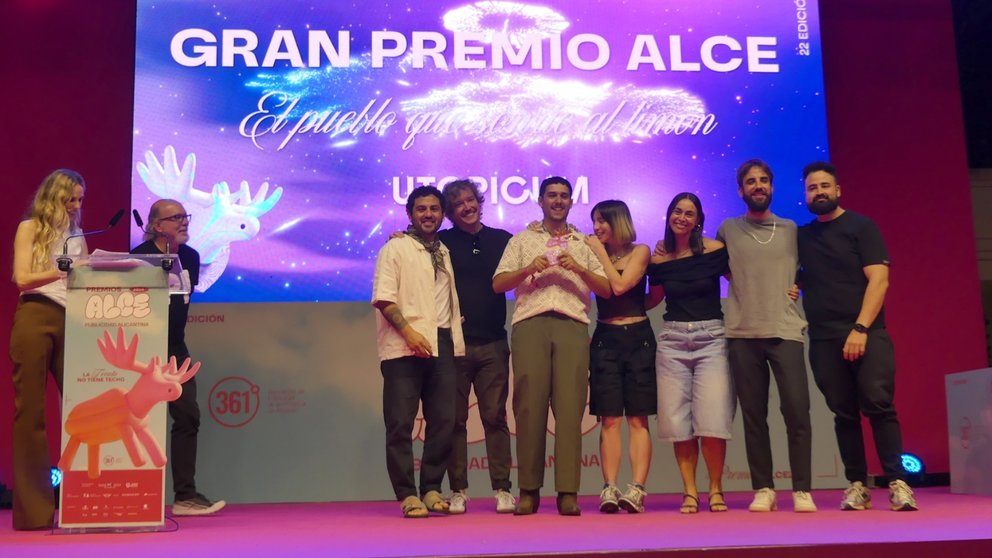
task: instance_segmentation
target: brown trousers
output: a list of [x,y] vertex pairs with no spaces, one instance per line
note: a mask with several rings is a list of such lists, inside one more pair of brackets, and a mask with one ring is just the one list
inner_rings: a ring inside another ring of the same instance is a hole
[[15,312],[9,347],[13,368],[13,381],[15,396],[15,408],[13,430],[13,528],[18,530],[41,529],[52,527],[54,512],[54,491],[51,485],[48,443],[45,421],[45,402],[47,378],[51,372],[61,394],[63,379],[65,315],[64,307],[41,295],[28,294],[22,296]]

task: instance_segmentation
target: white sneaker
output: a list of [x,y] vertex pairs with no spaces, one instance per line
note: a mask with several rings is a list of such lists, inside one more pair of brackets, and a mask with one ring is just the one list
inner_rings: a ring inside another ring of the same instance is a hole
[[513,513],[517,502],[511,493],[502,489],[498,489],[495,494],[496,502],[496,509],[497,513]]
[[617,487],[612,484],[606,484],[601,492],[599,510],[602,513],[615,513],[620,510],[619,503],[619,498],[621,497],[621,493]]
[[644,511],[644,507],[643,503],[647,493],[642,487],[631,483],[628,487],[627,491],[619,498],[618,503],[620,507],[630,513],[640,513]]
[[196,516],[211,515],[219,511],[226,506],[226,502],[222,500],[214,502],[205,497],[204,495],[197,493],[194,497],[186,500],[176,500],[172,507],[172,514],[175,516]]
[[870,491],[859,481],[855,481],[845,490],[840,509],[844,511],[858,511],[870,509],[872,507]]
[[794,491],[793,493],[794,511],[798,513],[809,513],[816,512],[817,508],[810,493],[805,491]]
[[903,480],[896,480],[889,483],[889,491],[890,509],[893,511],[917,511],[918,507],[910,487]]
[[747,509],[752,512],[768,512],[775,511],[777,508],[775,491],[771,488],[762,488],[756,492],[752,502]]
[[466,511],[466,505],[468,498],[464,491],[454,491],[449,500],[449,507],[446,513],[453,515],[464,514]]

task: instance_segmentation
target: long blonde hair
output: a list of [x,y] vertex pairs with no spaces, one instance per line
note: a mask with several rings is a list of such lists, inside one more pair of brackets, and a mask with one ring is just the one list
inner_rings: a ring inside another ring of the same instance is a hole
[[68,169],[58,169],[45,178],[36,192],[28,218],[35,223],[35,234],[32,244],[32,271],[43,271],[52,268],[51,260],[53,247],[67,230],[72,235],[80,231],[81,210],[71,216],[66,212],[65,205],[73,196],[77,184],[85,189],[85,182],[78,172]]

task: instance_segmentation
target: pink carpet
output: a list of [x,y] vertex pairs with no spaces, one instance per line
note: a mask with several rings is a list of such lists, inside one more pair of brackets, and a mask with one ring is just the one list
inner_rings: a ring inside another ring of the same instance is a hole
[[553,498],[544,498],[538,515],[526,517],[495,514],[491,497],[479,497],[469,502],[469,512],[462,516],[432,516],[425,520],[403,520],[396,502],[242,505],[230,506],[214,517],[180,518],[166,522],[175,532],[59,535],[48,532],[12,532],[10,510],[0,511],[0,557],[60,558],[126,556],[140,558],[191,556],[452,556],[541,555],[658,556],[677,550],[680,558],[691,556],[743,556],[820,557],[842,555],[846,557],[935,556],[942,558],[992,558],[992,498],[950,494],[947,488],[916,490],[921,512],[896,513],[886,510],[883,490],[874,490],[879,509],[862,512],[837,511],[841,491],[818,491],[813,494],[821,512],[814,514],[792,514],[790,493],[779,493],[779,512],[756,515],[745,510],[751,494],[737,493],[726,496],[732,511],[720,515],[704,511],[688,516],[677,514],[678,495],[650,495],[645,514],[598,514],[596,497],[581,497],[582,517],[558,517]]

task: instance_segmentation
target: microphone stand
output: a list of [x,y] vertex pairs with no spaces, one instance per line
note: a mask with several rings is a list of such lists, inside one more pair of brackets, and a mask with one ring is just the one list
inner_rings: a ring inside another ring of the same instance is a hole
[[56,259],[58,269],[63,272],[67,272],[71,269],[72,259],[68,254],[68,244],[71,239],[83,237],[105,233],[113,228],[118,222],[124,214],[124,209],[121,209],[111,218],[106,228],[97,231],[83,232],[68,236],[64,242],[62,255]]
[[[161,261],[161,265],[162,269],[168,272],[174,267],[174,258],[163,258]],[[133,208],[132,213],[136,223],[144,231],[144,223],[137,210]],[[169,240],[166,237],[166,254],[170,254],[171,249]]]

